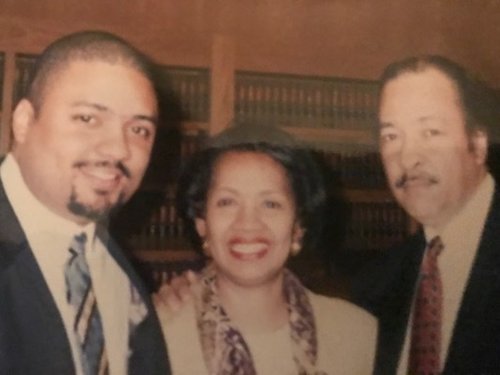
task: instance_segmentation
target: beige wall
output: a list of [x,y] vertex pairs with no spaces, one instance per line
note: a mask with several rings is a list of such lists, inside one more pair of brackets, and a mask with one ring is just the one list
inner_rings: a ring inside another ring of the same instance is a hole
[[445,54],[469,66],[495,85],[500,85],[500,7],[500,0],[210,0],[0,0],[0,50],[36,52],[53,39],[68,32],[89,28],[107,29],[128,38],[165,64],[200,66],[209,66],[211,40],[216,32],[233,36],[236,42],[236,66],[240,69],[366,78],[375,79],[386,62],[414,53],[428,52]]

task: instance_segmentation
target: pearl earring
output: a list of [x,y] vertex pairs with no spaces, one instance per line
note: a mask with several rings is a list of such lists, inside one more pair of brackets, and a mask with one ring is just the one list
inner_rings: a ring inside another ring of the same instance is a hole
[[204,254],[208,257],[210,256],[209,248],[209,244],[207,239],[203,240],[202,245],[202,249]]
[[300,251],[301,250],[301,246],[299,242],[297,241],[293,241],[291,245],[291,249],[290,251],[292,256],[293,256],[297,255]]

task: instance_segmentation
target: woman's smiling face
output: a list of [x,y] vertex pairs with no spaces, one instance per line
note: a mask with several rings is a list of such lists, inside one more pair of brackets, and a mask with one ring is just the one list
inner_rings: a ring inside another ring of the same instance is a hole
[[295,200],[288,177],[283,167],[269,156],[259,152],[243,151],[232,151],[224,154],[216,162],[207,198],[205,217],[196,219],[196,227],[200,236],[206,240],[208,253],[212,258],[217,268],[220,282],[228,281],[243,286],[252,286],[274,281],[281,276],[281,272],[289,255],[292,242],[301,240],[302,232],[297,220]]

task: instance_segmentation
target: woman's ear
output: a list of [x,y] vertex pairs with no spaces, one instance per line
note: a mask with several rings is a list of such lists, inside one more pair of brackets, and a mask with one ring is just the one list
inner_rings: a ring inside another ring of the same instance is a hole
[[22,99],[17,105],[13,113],[12,126],[13,135],[15,144],[20,144],[24,143],[35,118],[35,113],[34,108],[30,101],[26,99]]
[[292,242],[296,242],[300,244],[302,244],[302,240],[304,236],[305,232],[305,229],[299,224],[301,223],[296,223],[294,226],[292,236]]
[[195,220],[195,224],[196,230],[198,234],[202,241],[202,250],[204,254],[208,257],[210,257],[211,256],[209,247],[209,243],[206,237],[206,223],[205,219],[200,218],[196,218]]
[[296,255],[301,251],[302,247],[302,240],[305,233],[305,231],[299,223],[296,223],[294,226],[292,236],[291,247],[290,252],[292,256]]
[[206,234],[206,223],[205,219],[197,217],[196,219],[195,217],[195,224],[196,230],[198,234],[201,238],[205,238]]

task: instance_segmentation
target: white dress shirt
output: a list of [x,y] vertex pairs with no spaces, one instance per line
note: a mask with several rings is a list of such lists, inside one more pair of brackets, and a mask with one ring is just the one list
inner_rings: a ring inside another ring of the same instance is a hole
[[[425,237],[428,243],[435,236],[439,235],[444,246],[443,250],[439,256],[438,261],[443,287],[443,303],[441,353],[441,369],[444,366],[456,319],[461,303],[463,295],[478,248],[487,216],[490,208],[495,186],[492,176],[488,174],[481,183],[477,190],[463,208],[444,228],[440,234],[429,228],[424,228]],[[410,317],[406,332],[405,342],[398,369],[398,374],[407,374],[412,320],[412,315]]]
[[131,298],[130,282],[127,276],[109,253],[101,240],[95,236],[96,228],[94,222],[83,227],[57,215],[37,200],[25,184],[18,165],[14,157],[9,153],[0,167],[0,173],[7,196],[21,225],[62,318],[70,344],[77,374],[82,374],[76,339],[72,327],[75,316],[75,309],[66,301],[66,288],[64,276],[65,266],[70,254],[69,247],[75,234],[86,232],[88,239],[85,252],[102,321],[110,374],[122,375],[127,373],[130,302]]

